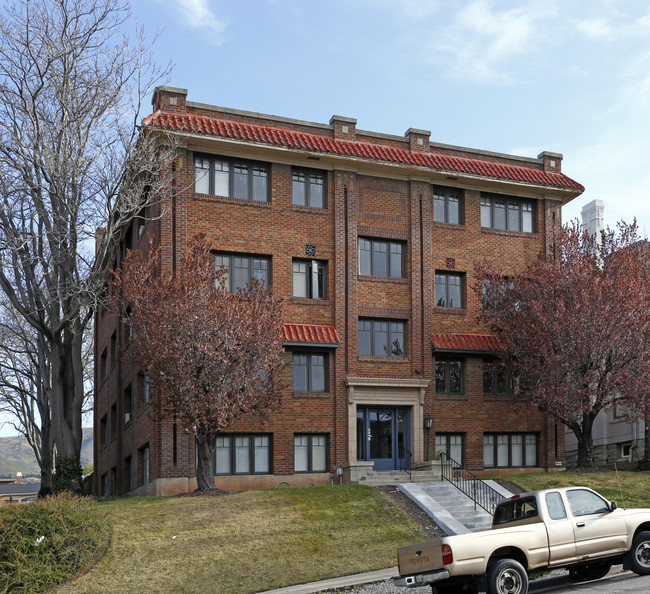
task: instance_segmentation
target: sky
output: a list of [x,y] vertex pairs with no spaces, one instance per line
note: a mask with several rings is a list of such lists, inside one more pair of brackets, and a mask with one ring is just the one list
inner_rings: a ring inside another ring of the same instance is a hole
[[[142,25],[150,38],[158,34],[152,50],[158,65],[174,64],[167,85],[188,89],[188,100],[327,124],[333,114],[356,118],[358,129],[401,135],[410,127],[430,130],[433,142],[532,157],[545,150],[564,154],[562,171],[586,187],[584,194],[563,208],[563,220],[579,219],[582,206],[595,199],[604,200],[605,225],[637,219],[642,234],[650,236],[650,3],[643,0],[317,0],[132,0],[130,30]],[[0,428],[0,435],[11,434],[10,428]]]
[[534,158],[545,150],[564,154],[563,172],[584,185],[587,191],[564,208],[564,221],[580,217],[582,206],[595,199],[604,200],[606,225],[637,218],[642,233],[650,236],[650,165],[650,4],[645,0],[333,0],[132,0],[133,17],[151,34],[161,31],[153,50],[159,64],[175,64],[168,85],[189,89],[187,100],[324,123],[334,114],[357,118],[357,128],[402,136],[409,127],[431,130],[431,141]]

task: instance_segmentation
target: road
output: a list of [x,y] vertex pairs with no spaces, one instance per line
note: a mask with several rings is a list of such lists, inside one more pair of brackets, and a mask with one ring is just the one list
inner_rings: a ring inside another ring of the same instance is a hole
[[544,592],[550,592],[554,594],[577,593],[605,593],[609,594],[630,593],[650,593],[650,576],[638,576],[631,572],[622,572],[622,567],[618,565],[613,567],[609,574],[604,578],[590,582],[578,583],[570,581],[568,577],[563,577],[534,580],[530,585],[529,592],[536,594]]
[[[558,577],[541,578],[530,582],[529,594],[539,594],[543,593],[562,594],[576,593],[583,594],[615,594],[626,593],[645,594],[650,593],[650,576],[638,576],[631,572],[622,572],[622,565],[613,567],[609,574],[600,580],[578,583],[569,579],[568,574]],[[408,589],[395,587],[390,579],[386,581],[335,590],[339,593],[353,594],[425,594],[431,592],[428,587]]]

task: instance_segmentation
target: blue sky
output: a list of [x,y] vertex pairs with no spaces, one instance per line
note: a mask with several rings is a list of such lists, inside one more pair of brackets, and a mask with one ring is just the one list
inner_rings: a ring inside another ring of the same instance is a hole
[[175,64],[168,84],[189,89],[189,100],[325,123],[334,114],[357,118],[359,129],[402,135],[409,127],[430,129],[432,141],[534,157],[544,150],[563,153],[563,171],[586,187],[585,194],[564,208],[564,221],[579,217],[582,206],[597,197],[605,202],[605,224],[637,218],[642,232],[650,236],[650,5],[644,0],[535,0],[132,0],[132,14],[150,35],[161,29],[154,51],[158,64]]
[[154,50],[159,63],[174,62],[170,85],[189,89],[188,100],[326,123],[333,114],[357,118],[359,129],[402,135],[409,127],[430,129],[432,141],[534,157],[544,150],[563,153],[563,171],[587,187],[585,194],[564,209],[564,220],[579,217],[582,206],[595,198],[604,200],[606,224],[637,218],[643,233],[650,234],[650,165],[650,4],[641,0],[519,0],[133,0],[133,14],[149,33],[163,28]]

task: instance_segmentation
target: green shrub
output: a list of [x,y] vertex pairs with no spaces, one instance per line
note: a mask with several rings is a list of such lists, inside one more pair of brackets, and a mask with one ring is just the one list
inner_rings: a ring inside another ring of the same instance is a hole
[[87,498],[78,498],[66,493],[53,497],[49,497],[25,504],[8,505],[0,507],[0,593],[13,592],[43,592],[71,578],[91,563],[106,547],[110,531],[105,516],[100,513],[95,502]]

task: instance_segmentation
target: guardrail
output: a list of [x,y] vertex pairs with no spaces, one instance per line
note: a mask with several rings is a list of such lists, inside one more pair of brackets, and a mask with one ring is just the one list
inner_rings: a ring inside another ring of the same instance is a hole
[[440,453],[442,479],[451,483],[474,501],[475,507],[478,505],[491,514],[493,514],[498,503],[506,499],[506,498],[465,468],[459,463],[448,456],[443,452]]
[[399,471],[405,471],[408,475],[410,481],[412,477],[411,464],[412,456],[412,452],[408,448],[404,447],[404,457],[399,458]]

